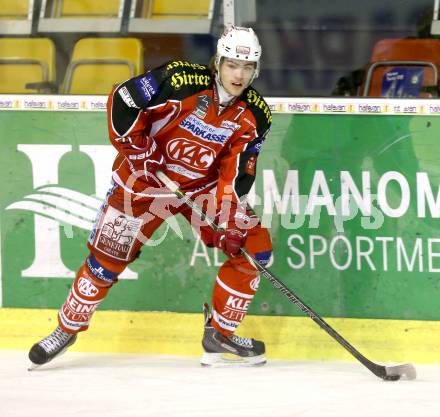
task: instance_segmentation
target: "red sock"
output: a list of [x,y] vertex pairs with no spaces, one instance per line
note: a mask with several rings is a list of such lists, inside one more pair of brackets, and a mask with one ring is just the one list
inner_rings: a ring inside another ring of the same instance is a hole
[[94,312],[106,296],[112,284],[97,279],[91,274],[87,266],[84,263],[79,270],[65,302],[58,313],[58,319],[60,327],[65,331],[69,333],[74,333],[87,330],[90,321]]

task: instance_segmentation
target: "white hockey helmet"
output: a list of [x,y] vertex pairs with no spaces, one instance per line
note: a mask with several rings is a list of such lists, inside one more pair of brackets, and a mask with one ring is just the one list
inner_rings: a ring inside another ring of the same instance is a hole
[[254,75],[253,76],[251,82],[259,75],[260,63],[260,59],[262,51],[258,38],[252,28],[233,26],[229,26],[223,33],[217,43],[217,52],[215,62],[216,70],[219,71],[220,61],[222,57],[252,62],[256,63]]

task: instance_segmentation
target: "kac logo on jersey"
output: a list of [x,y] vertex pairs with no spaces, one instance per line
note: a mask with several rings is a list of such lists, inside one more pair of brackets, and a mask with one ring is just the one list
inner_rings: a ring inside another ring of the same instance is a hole
[[169,157],[173,160],[179,162],[192,168],[195,168],[201,170],[205,170],[209,168],[214,161],[216,155],[214,151],[197,143],[184,138],[178,138],[169,142],[167,146],[167,152]]

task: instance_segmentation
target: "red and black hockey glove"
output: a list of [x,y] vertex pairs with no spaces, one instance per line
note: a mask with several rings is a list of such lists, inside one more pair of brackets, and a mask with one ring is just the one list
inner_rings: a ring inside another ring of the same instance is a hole
[[247,236],[247,230],[252,227],[255,223],[243,207],[239,207],[235,204],[232,204],[229,210],[224,210],[216,217],[216,221],[220,228],[220,229],[214,232],[213,241],[214,246],[220,248],[229,257],[235,257],[240,253],[240,249],[244,246]]
[[246,239],[246,233],[236,228],[232,228],[228,227],[227,229],[214,232],[213,240],[214,246],[219,248],[229,257],[234,257],[239,254],[240,248],[244,246]]
[[121,151],[128,160],[135,171],[142,170],[147,178],[151,175],[155,177],[158,170],[165,170],[165,160],[163,155],[157,145],[154,139],[150,137],[146,137],[142,148],[131,143],[124,143],[121,147]]

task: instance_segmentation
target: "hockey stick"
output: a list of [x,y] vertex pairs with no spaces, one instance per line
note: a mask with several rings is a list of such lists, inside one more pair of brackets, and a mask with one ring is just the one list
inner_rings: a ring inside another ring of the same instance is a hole
[[[298,297],[267,269],[243,248],[241,248],[241,253],[250,263],[254,265],[257,269],[270,283],[316,323],[341,345],[362,364],[378,377],[388,381],[395,381],[401,379],[412,380],[416,378],[416,370],[412,364],[406,364],[391,366],[385,366],[377,364],[371,361],[364,356],[315,312]],[[220,227],[198,206],[171,180],[163,172],[158,171],[157,176],[165,185],[172,192],[185,204],[189,207],[204,221],[215,231],[220,230]]]

